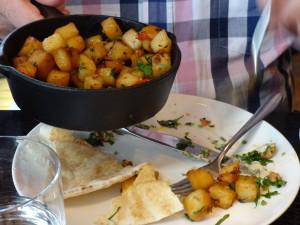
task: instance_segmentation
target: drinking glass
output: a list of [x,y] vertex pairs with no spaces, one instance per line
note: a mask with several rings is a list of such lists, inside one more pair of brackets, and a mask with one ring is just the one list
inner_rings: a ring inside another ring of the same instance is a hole
[[60,162],[55,152],[48,146],[36,140],[25,137],[0,137],[0,224],[11,225],[66,225],[65,219],[64,204],[62,189],[61,174],[61,167]]

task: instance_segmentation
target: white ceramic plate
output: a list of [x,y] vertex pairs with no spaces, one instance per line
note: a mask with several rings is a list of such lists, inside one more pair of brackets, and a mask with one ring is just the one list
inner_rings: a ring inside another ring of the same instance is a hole
[[[263,122],[252,130],[244,137],[240,140],[247,140],[247,144],[243,144],[239,143],[234,146],[233,150],[238,148],[238,152],[252,150],[257,146],[272,142],[277,144],[278,152],[274,158],[274,162],[268,165],[270,169],[279,172],[287,183],[284,187],[277,189],[280,194],[269,199],[265,199],[268,205],[262,206],[257,206],[253,203],[243,203],[235,202],[231,209],[223,210],[215,207],[213,211],[205,220],[201,221],[201,225],[209,225],[214,224],[227,213],[231,215],[222,225],[238,225],[269,224],[275,220],[290,206],[297,194],[300,184],[300,167],[299,160],[293,148],[287,140],[277,130],[267,123]],[[173,119],[183,115],[185,116],[180,121],[182,125],[177,129],[163,128],[159,131],[175,134],[179,136],[184,136],[185,132],[189,132],[189,136],[193,141],[209,147],[213,147],[213,140],[220,141],[220,137],[228,138],[236,132],[252,114],[233,106],[216,101],[204,98],[192,96],[172,94],[164,108],[153,118],[145,123],[158,125],[156,120]],[[167,148],[130,136],[122,135],[124,136],[118,136],[115,144],[111,146],[105,146],[105,150],[112,152],[118,151],[118,157],[122,157],[131,160],[135,163],[148,162],[152,163],[160,172],[163,176],[171,182],[174,182],[183,178],[183,174],[190,168],[203,165],[203,163],[186,157],[174,152]],[[97,218],[109,210],[111,199],[119,194],[120,189],[119,184],[105,190],[98,191],[82,196],[66,200],[65,204],[67,220],[68,224],[77,225],[92,225]],[[155,224],[171,225],[192,224],[181,212]],[[191,122],[198,123],[201,117],[209,118],[215,126],[201,128],[197,126],[185,126],[184,122]],[[35,128],[31,133],[34,133]]]

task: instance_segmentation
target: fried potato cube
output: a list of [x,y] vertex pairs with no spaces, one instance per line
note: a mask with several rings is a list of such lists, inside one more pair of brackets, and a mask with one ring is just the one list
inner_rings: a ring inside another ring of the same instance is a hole
[[222,167],[220,171],[220,173],[218,179],[219,180],[229,184],[232,183],[234,183],[237,179],[240,172],[240,162],[238,161],[231,163]]
[[127,190],[130,186],[132,186],[137,176],[136,174],[135,176],[133,176],[127,179],[121,183],[121,192],[123,192]]
[[190,194],[183,198],[183,203],[185,210],[186,213],[189,218],[194,221],[199,221],[203,219],[212,209],[213,205],[213,202],[209,194],[206,190],[199,189],[197,190],[190,193]]
[[234,161],[236,162],[233,162],[223,166],[220,171],[221,175],[223,173],[239,173],[240,171],[240,162],[238,161]]
[[84,52],[85,55],[92,59],[96,64],[100,63],[102,59],[106,56],[107,52],[107,51],[104,46],[103,43],[95,43],[87,48]]
[[215,183],[214,177],[213,176],[211,172],[205,169],[199,168],[197,169],[193,169],[188,171],[187,173],[187,177],[191,184],[192,188],[196,190],[199,189],[206,189],[208,188]]
[[117,60],[106,60],[104,63],[105,67],[108,67],[113,69],[117,72],[119,72],[123,69],[124,65],[124,62]]
[[48,74],[47,81],[49,83],[54,84],[58,86],[62,86],[65,87],[69,85],[70,77],[70,73],[62,71],[57,70],[53,70]]
[[239,176],[236,182],[235,183],[235,190],[237,194],[237,198],[242,202],[254,202],[257,198],[259,194],[259,189],[258,185],[256,181],[256,177],[254,176],[249,176],[239,175]]
[[132,74],[132,70],[127,68],[124,68],[121,72],[117,79],[116,80],[116,87],[119,88],[132,86],[136,85],[140,82],[140,78]]
[[140,58],[144,55],[144,51],[142,49],[138,49],[134,51],[134,52],[130,57],[131,62],[131,66],[133,67],[137,66]]
[[214,184],[209,188],[209,193],[211,197],[214,201],[215,205],[221,208],[226,209],[232,206],[232,205],[236,199],[237,194],[233,190],[229,188],[229,186],[218,183]]
[[156,26],[152,25],[148,25],[144,27],[140,30],[139,34],[141,34],[140,39],[144,40],[148,39],[152,40],[162,29]]
[[31,36],[30,36],[28,37],[27,37],[21,49],[18,53],[18,56],[30,56],[35,50],[42,49],[42,43],[37,39]]
[[63,48],[66,46],[66,42],[65,41],[60,34],[56,33],[54,33],[54,34],[44,39],[42,43],[43,45],[44,50],[50,53],[53,52],[58,49]]
[[78,35],[79,33],[79,32],[76,26],[73,22],[68,23],[67,25],[60,27],[55,30],[55,33],[58,33],[63,39],[67,40]]
[[86,39],[86,44],[88,47],[93,45],[95,44],[102,43],[102,37],[99,35],[96,35],[92,36]]
[[119,41],[116,41],[111,49],[108,53],[108,58],[112,60],[119,60],[124,61],[128,59],[130,59],[131,54],[133,53],[132,49],[127,46],[123,43]]
[[135,50],[141,48],[142,44],[142,42],[136,37],[138,37],[138,33],[133,29],[132,28],[130,29],[124,33],[122,37],[122,41],[126,44],[132,49]]
[[64,47],[63,49],[59,49],[53,52],[53,54],[55,62],[60,70],[67,72],[70,72],[72,69],[72,65],[71,58],[68,52]]
[[140,39],[142,42],[143,49],[144,49],[149,52],[153,52],[152,48],[151,47],[151,41],[161,30],[161,28],[152,25],[148,25],[148,26],[143,27],[141,31],[139,32],[138,39]]
[[103,87],[103,81],[101,77],[97,76],[87,76],[86,78],[85,76],[83,87],[86,89],[99,89]]
[[36,75],[37,70],[36,66],[35,66],[31,63],[28,61],[24,61],[26,62],[21,63],[16,66],[16,69],[20,72],[30,77],[34,78]]
[[13,58],[13,63],[14,67],[16,67],[21,64],[27,61],[28,59],[28,57],[26,56],[18,56]]
[[37,67],[37,78],[41,80],[46,81],[47,77],[51,70],[53,70],[55,66],[55,62],[51,54],[48,53],[43,50],[35,50],[31,55],[28,60],[34,65]]
[[171,59],[169,54],[165,53],[159,54],[160,53],[156,54],[152,57],[152,68],[153,76],[156,77],[157,77],[166,73],[171,69]]
[[159,52],[163,52],[167,53],[170,52],[171,48],[171,40],[168,36],[166,31],[164,30],[162,30],[152,39],[151,44],[151,48],[155,53]]
[[71,49],[70,54],[72,66],[73,69],[78,69],[79,65],[80,58],[80,54],[76,51],[77,50]]
[[93,76],[96,72],[96,66],[93,60],[91,59],[87,56],[83,54],[80,54],[79,59],[79,63],[78,78],[82,81],[84,81],[87,76]]
[[116,41],[111,41],[107,42],[104,42],[104,46],[107,51],[109,52],[112,48],[115,42]]
[[103,31],[103,32],[109,39],[113,40],[120,39],[122,35],[122,32],[119,26],[113,17],[108,17],[108,18],[102,21],[101,23]]
[[83,51],[85,48],[85,43],[84,39],[81,36],[77,35],[79,36],[75,36],[69,39],[68,39],[67,43],[67,47],[75,50],[79,53]]
[[73,72],[70,74],[70,78],[71,82],[75,87],[82,88],[84,87],[84,82],[79,79],[78,76],[77,72]]
[[103,85],[106,86],[114,86],[116,81],[115,76],[114,78],[115,72],[112,68],[104,67],[105,68],[100,68],[97,70],[97,74],[101,77],[103,81]]

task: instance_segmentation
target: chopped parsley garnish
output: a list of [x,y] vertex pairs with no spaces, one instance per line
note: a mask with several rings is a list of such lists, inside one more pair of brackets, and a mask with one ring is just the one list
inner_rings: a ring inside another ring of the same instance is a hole
[[257,182],[258,185],[265,189],[267,189],[271,186],[273,186],[279,188],[280,188],[286,185],[287,182],[282,179],[281,177],[276,179],[277,180],[272,181],[271,179],[267,177],[263,178],[259,178],[258,176],[256,183]]
[[268,192],[265,194],[259,195],[262,197],[264,197],[270,199],[272,196],[279,195],[279,192],[278,191],[274,191],[272,192]]
[[263,200],[259,203],[263,206],[267,205],[267,201]]
[[245,145],[246,143],[247,145],[247,140],[242,140],[241,144]]
[[102,131],[104,132],[94,132],[90,133],[88,139],[87,137],[86,141],[93,146],[103,146],[105,142],[111,144],[111,145],[114,144],[115,140],[114,134],[112,132],[106,131]]
[[138,65],[137,65],[139,69],[140,70],[144,73],[146,77],[152,76],[152,65],[150,64],[138,63]]
[[149,130],[150,128],[150,126],[146,124],[136,124],[135,126],[141,129]]
[[176,148],[182,150],[184,150],[188,147],[193,147],[192,140],[188,137],[188,133],[187,135],[186,133],[183,139],[179,139],[181,140],[176,144]]
[[195,124],[192,122],[186,122],[185,125],[188,126],[193,126]]
[[269,159],[265,159],[262,157],[262,153],[261,153],[256,150],[253,151],[239,155],[236,155],[237,158],[243,161],[248,164],[250,164],[255,161],[259,162],[260,164],[264,166],[268,164],[269,163],[273,162],[274,161]]
[[107,219],[110,220],[120,211],[121,207],[118,207],[114,213]]
[[176,129],[178,127],[179,123],[178,121],[185,116],[183,116],[183,115],[175,119],[171,120],[158,120],[157,122],[162,126],[170,128],[174,128]]
[[210,150],[208,149],[203,149],[200,154],[201,154],[203,158],[205,158],[209,157],[210,153]]
[[230,214],[228,214],[224,215],[221,219],[219,219],[215,225],[219,225],[223,223],[224,221],[230,217]]
[[224,142],[228,141],[223,137],[220,137],[220,141],[221,140]]

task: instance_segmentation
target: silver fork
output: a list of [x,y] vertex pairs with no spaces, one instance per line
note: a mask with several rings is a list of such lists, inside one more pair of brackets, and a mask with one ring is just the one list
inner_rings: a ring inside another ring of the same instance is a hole
[[[282,98],[282,97],[281,93],[277,93],[277,94],[272,96],[263,104],[259,107],[255,113],[237,132],[225,145],[222,151],[221,151],[216,159],[210,163],[200,168],[206,169],[210,171],[215,175],[219,173],[219,169],[220,170],[222,165],[222,161],[224,158],[226,154],[231,148],[241,137],[262,120],[277,107],[280,102]],[[185,178],[180,181],[171,185],[172,190],[175,194],[182,195],[183,195],[192,191],[192,188],[187,178]]]

